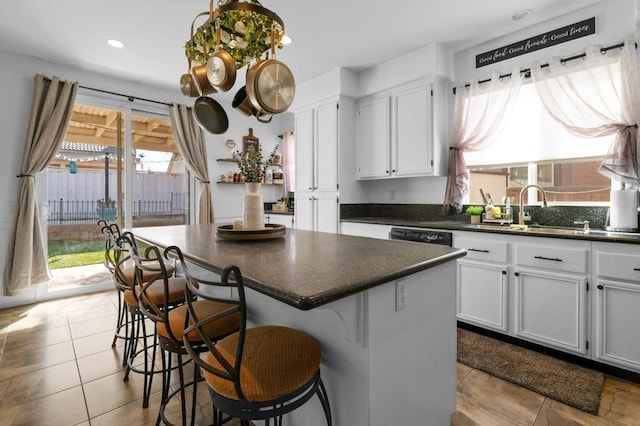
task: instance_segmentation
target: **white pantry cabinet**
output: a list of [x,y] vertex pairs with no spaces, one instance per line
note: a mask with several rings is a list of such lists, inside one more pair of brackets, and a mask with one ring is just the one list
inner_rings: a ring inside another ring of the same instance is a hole
[[[340,148],[342,139],[349,139],[346,135],[353,134],[353,130],[349,131],[349,126],[353,126],[353,117],[355,109],[354,102],[338,97],[319,102],[295,111],[296,157],[295,221],[297,229],[303,229],[337,233],[339,229],[339,210]],[[353,143],[351,139],[343,143]]]
[[599,361],[640,372],[640,246],[624,244],[600,243],[593,243],[593,264],[595,265],[596,287],[594,291],[594,311],[595,359]]
[[[446,169],[442,166],[443,144],[447,143],[445,134],[441,130],[446,124],[446,114],[435,114],[434,99],[434,90],[444,92],[441,82],[423,80],[405,84],[361,99],[358,104],[357,127],[357,176],[358,180],[442,175]],[[441,102],[437,102],[440,108],[440,112],[444,112],[446,106]],[[435,126],[433,122],[436,118],[443,122]]]

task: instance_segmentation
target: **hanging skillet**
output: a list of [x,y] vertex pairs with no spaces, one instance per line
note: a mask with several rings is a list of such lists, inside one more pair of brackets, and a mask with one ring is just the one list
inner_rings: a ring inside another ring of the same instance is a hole
[[[209,83],[220,91],[225,92],[229,90],[234,85],[236,78],[236,70],[235,61],[231,55],[231,54],[224,50],[220,49],[220,39],[221,35],[220,22],[216,20],[216,43],[215,52],[208,60],[206,66],[206,72]],[[212,11],[210,16],[213,16]]]
[[251,102],[260,113],[265,113],[278,114],[287,110],[291,104],[293,100],[295,92],[295,81],[293,75],[287,66],[283,63],[275,59],[275,49],[274,34],[272,31],[271,38],[271,59],[260,60],[250,67],[247,73],[246,82],[246,86],[247,94]]
[[221,134],[226,132],[229,125],[228,117],[222,106],[215,100],[207,96],[200,96],[194,101],[193,113],[196,120],[200,127],[213,134]]

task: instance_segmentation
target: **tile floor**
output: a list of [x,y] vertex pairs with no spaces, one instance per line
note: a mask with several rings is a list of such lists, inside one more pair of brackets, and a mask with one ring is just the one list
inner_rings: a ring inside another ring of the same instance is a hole
[[[155,424],[160,394],[160,380],[155,379],[150,405],[146,410],[141,407],[142,385],[140,376],[131,372],[129,382],[124,382],[121,363],[122,343],[111,349],[117,306],[117,297],[114,290],[99,293],[45,302],[39,304],[0,310],[0,425],[140,425]],[[452,417],[452,425],[640,425],[640,385],[608,377],[605,384],[599,416],[592,416],[458,363],[458,410]],[[198,408],[196,416],[199,425],[210,424],[210,407],[205,385],[199,388]],[[175,405],[168,409],[169,417],[178,419]]]

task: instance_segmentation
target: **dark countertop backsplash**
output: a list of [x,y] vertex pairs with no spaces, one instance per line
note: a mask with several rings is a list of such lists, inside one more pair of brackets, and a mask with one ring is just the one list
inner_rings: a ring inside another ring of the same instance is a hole
[[[426,221],[452,221],[469,222],[469,217],[464,212],[465,206],[462,213],[452,212],[445,214],[442,205],[426,204],[340,204],[340,218],[346,220],[356,218],[371,217]],[[594,229],[604,229],[608,224],[608,216],[609,208],[605,206],[551,206],[544,208],[537,206],[525,206],[525,211],[531,215],[532,221],[527,223],[549,226],[568,227],[582,227],[573,222],[586,220],[590,222],[590,227]],[[518,205],[512,207],[514,223],[517,223],[518,211]]]

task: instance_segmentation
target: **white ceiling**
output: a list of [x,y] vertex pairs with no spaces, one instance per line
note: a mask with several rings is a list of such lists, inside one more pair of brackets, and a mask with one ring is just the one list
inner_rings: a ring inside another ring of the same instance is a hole
[[[299,84],[339,66],[359,71],[434,42],[443,43],[454,51],[503,35],[599,2],[599,0],[460,0],[452,1],[430,0],[407,0],[395,2],[359,0],[263,0],[262,4],[278,14],[284,20],[286,31],[295,41],[277,53],[277,58],[288,65]],[[106,2],[87,0],[66,0],[59,2],[48,0],[5,0],[0,8],[0,51],[17,52],[55,62],[161,86],[178,88],[180,75],[188,68],[182,47],[189,36],[190,23],[197,13],[208,10],[207,0],[113,0]],[[526,8],[533,9],[533,16],[515,23],[509,19],[513,12]],[[114,49],[105,43],[110,37],[126,43],[124,49]]]

